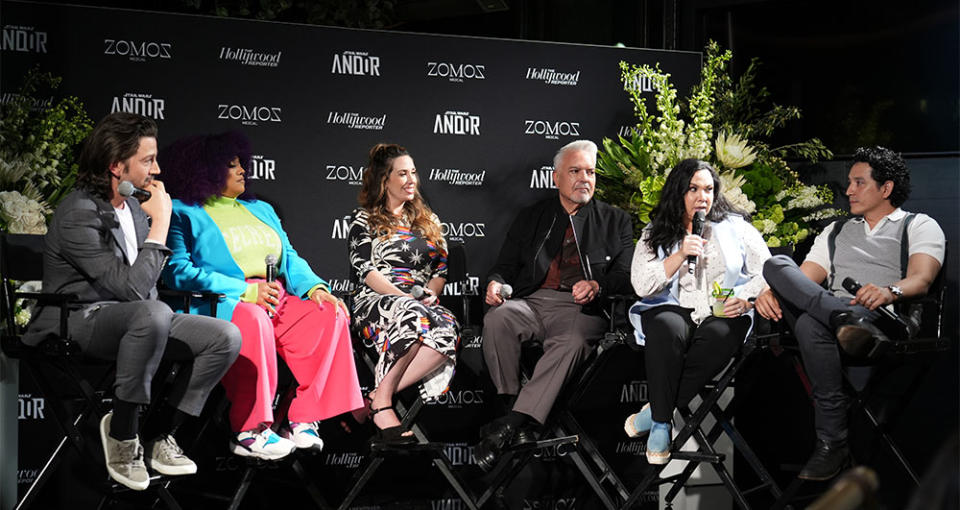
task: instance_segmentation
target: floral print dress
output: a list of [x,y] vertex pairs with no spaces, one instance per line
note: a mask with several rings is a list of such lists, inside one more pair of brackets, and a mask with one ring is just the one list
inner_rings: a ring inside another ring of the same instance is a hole
[[[358,284],[352,312],[354,326],[365,340],[375,346],[380,354],[375,375],[377,386],[395,363],[418,341],[447,357],[448,361],[423,378],[421,393],[426,398],[435,398],[447,390],[454,372],[459,326],[451,311],[438,304],[428,306],[406,295],[383,295],[368,287],[364,282],[368,272],[376,271],[401,290],[409,293],[414,285],[424,286],[435,277],[445,278],[447,273],[447,255],[445,242],[438,246],[407,226],[400,226],[395,233],[384,239],[371,234],[368,223],[369,213],[363,209],[356,209],[354,213],[349,235],[349,249],[351,268]],[[433,219],[439,226],[439,219],[434,215]]]

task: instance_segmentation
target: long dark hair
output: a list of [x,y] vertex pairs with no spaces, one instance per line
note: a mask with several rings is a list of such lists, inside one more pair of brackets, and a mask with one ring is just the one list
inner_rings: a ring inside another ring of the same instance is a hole
[[682,161],[675,166],[669,174],[661,191],[660,200],[651,213],[651,229],[644,241],[652,251],[657,252],[658,247],[668,252],[687,234],[685,220],[686,208],[684,199],[693,175],[701,170],[709,170],[714,184],[714,196],[711,208],[705,219],[712,222],[720,222],[730,214],[736,214],[748,219],[748,214],[730,204],[725,198],[722,192],[721,181],[717,172],[709,163],[691,158]]
[[121,112],[116,112],[108,115],[98,122],[85,141],[79,159],[79,168],[76,182],[76,186],[104,200],[109,200],[112,194],[110,166],[119,161],[124,161],[138,152],[141,138],[146,137],[156,138],[158,134],[157,125],[153,120],[136,114]]
[[[364,172],[362,185],[358,197],[359,205],[368,211],[370,230],[378,237],[388,237],[396,232],[398,225],[396,219],[386,208],[386,183],[392,170],[394,159],[403,156],[409,156],[407,149],[397,144],[388,144],[380,143],[370,149],[368,165]],[[418,179],[414,200],[403,203],[403,213],[412,228],[437,245],[442,244],[442,233],[439,226],[433,220],[433,213],[422,197],[420,190],[420,180]]]

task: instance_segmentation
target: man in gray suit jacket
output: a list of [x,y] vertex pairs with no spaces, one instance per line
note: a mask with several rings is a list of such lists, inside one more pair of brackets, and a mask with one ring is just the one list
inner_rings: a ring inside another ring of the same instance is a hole
[[[55,213],[46,236],[43,290],[49,292],[78,295],[79,303],[69,312],[68,333],[87,356],[117,360],[113,411],[101,418],[100,431],[108,472],[117,482],[140,491],[150,485],[145,463],[159,473],[171,475],[194,474],[197,466],[180,450],[172,434],[188,415],[198,416],[210,392],[237,357],[241,341],[240,332],[232,323],[208,317],[174,314],[167,305],[157,300],[156,283],[170,251],[165,245],[173,205],[161,182],[154,178],[161,172],[157,164],[157,125],[151,120],[135,114],[113,113],[99,122],[86,140],[81,157],[76,189],[62,201]],[[170,396],[163,433],[142,446],[138,437],[138,406],[151,403],[151,381],[164,354],[193,359],[184,380]],[[36,345],[58,329],[58,310],[48,306],[39,311],[24,341]],[[122,196],[117,190],[124,180],[151,194],[142,204],[135,198]]]

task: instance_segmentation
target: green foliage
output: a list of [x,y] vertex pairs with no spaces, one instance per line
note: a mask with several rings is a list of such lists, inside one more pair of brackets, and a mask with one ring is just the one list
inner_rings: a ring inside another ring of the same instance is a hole
[[[649,214],[660,198],[660,191],[670,170],[683,159],[694,157],[710,162],[720,172],[725,196],[731,203],[753,215],[754,223],[771,246],[800,242],[812,232],[811,221],[832,217],[841,212],[824,207],[833,201],[829,188],[804,185],[785,160],[792,159],[814,162],[832,157],[832,153],[817,138],[773,148],[768,141],[775,131],[801,116],[800,109],[771,103],[769,90],[756,84],[759,62],[755,59],[736,81],[727,71],[727,64],[732,57],[730,50],[722,51],[714,41],[707,45],[700,80],[686,100],[678,100],[676,89],[670,84],[670,75],[661,71],[658,66],[634,66],[620,62],[621,79],[634,109],[636,124],[629,138],[604,138],[597,162],[598,196],[635,215],[636,238],[650,220]],[[638,83],[649,83],[656,92],[656,115],[649,112]]]
[[92,124],[79,99],[73,96],[54,99],[54,92],[59,86],[62,79],[34,68],[27,73],[19,92],[8,95],[8,99],[0,107],[0,191],[14,191],[40,204],[48,214],[72,187],[77,174],[76,150],[92,128]]

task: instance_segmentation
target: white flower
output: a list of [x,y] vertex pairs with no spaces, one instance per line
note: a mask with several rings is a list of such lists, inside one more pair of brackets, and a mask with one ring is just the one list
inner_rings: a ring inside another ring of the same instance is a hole
[[756,210],[756,206],[742,190],[741,187],[745,180],[744,176],[739,176],[731,171],[720,174],[723,195],[730,204],[752,215]]
[[47,230],[44,209],[42,205],[34,200],[25,197],[16,191],[5,191],[0,193],[0,218],[6,221],[8,233],[45,234]]
[[786,211],[797,208],[803,208],[808,209],[823,205],[823,201],[818,194],[818,189],[814,186],[801,186],[792,193],[793,198],[790,199],[785,207]]
[[732,169],[742,168],[750,164],[757,158],[754,149],[748,146],[747,141],[740,138],[739,135],[733,134],[728,137],[725,132],[720,132],[715,143],[716,155],[718,159],[724,167]]

